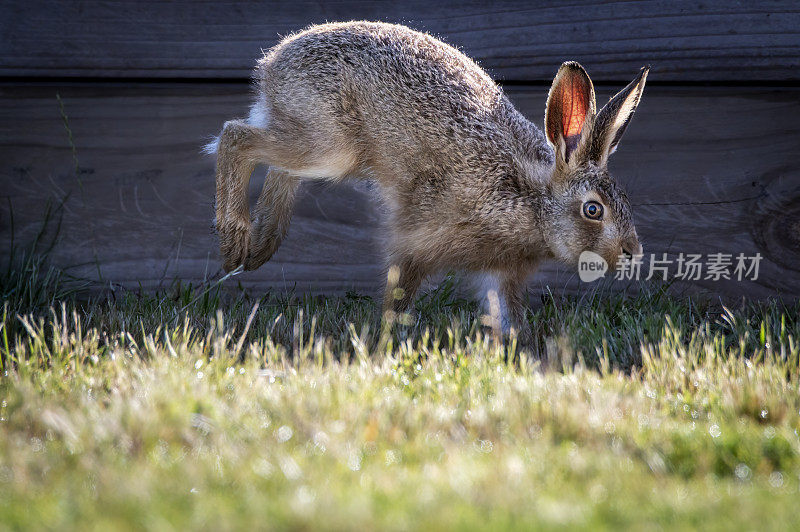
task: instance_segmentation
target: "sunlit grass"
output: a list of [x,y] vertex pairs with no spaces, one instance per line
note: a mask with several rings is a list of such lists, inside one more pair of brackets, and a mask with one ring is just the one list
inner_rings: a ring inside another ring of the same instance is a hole
[[352,295],[343,298],[222,296],[216,287],[192,288],[178,285],[158,296],[127,293],[100,301],[76,302],[51,288],[15,292],[8,276],[0,342],[4,375],[0,379],[0,526],[11,528],[112,528],[199,529],[261,528],[396,529],[421,528],[622,528],[785,529],[800,520],[797,498],[800,485],[800,377],[797,308],[770,303],[733,310],[674,299],[655,287],[633,298],[598,293],[579,299],[544,298],[533,313],[534,343],[522,350],[495,340],[482,329],[475,305],[458,299],[447,285],[419,301],[416,317],[381,340],[381,324],[372,299]]

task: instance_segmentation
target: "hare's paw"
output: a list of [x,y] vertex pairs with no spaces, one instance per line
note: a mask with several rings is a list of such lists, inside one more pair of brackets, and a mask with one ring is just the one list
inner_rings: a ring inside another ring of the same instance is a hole
[[249,250],[250,230],[250,226],[249,221],[243,220],[232,220],[216,224],[220,242],[220,248],[223,259],[223,268],[227,271],[231,271],[240,266],[246,264]]
[[279,241],[271,241],[267,247],[260,248],[260,249],[251,251],[244,264],[245,270],[255,270],[268,261],[276,251],[279,245]]
[[255,249],[251,249],[249,254],[245,263],[245,270],[253,270],[258,268],[270,259],[280,245],[280,241],[278,239],[274,239],[259,247],[255,247]]
[[531,327],[528,323],[523,323],[514,328],[510,335],[511,336],[516,335],[517,342],[519,346],[530,346],[533,342],[533,336]]
[[269,260],[279,247],[282,241],[282,234],[276,226],[275,220],[273,220],[268,217],[256,217],[253,222],[250,234],[250,245],[249,252],[245,266],[246,271],[256,269]]

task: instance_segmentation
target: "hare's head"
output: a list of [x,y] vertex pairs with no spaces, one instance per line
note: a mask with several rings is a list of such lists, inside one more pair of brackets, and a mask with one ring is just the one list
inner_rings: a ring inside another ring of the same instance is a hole
[[634,256],[643,253],[635,228],[628,198],[609,173],[607,166],[609,155],[614,152],[641,98],[649,67],[642,68],[636,78],[597,112],[593,84],[584,69],[577,62],[567,62],[560,67],[549,93],[545,117],[545,130],[547,138],[555,152],[555,164],[548,186],[550,211],[547,215],[550,246],[556,258],[569,264],[577,264],[582,251],[590,251],[601,255],[613,269],[620,255]]

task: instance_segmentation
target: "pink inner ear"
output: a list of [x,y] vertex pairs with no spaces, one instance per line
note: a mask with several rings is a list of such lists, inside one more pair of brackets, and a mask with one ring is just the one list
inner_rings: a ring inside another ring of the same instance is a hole
[[586,86],[578,76],[570,76],[561,86],[560,95],[562,114],[562,130],[564,137],[570,137],[581,133],[588,109],[588,95]]

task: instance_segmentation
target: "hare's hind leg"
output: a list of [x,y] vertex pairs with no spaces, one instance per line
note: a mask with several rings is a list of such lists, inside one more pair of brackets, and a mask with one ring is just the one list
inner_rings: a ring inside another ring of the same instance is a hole
[[[216,186],[216,227],[220,240],[220,248],[224,261],[223,266],[227,272],[243,264],[248,269],[252,269],[265,262],[277,248],[277,244],[267,240],[267,236],[275,231],[279,234],[286,229],[298,181],[281,172],[270,172],[264,191],[261,195],[256,213],[255,241],[251,242],[251,220],[247,193],[250,179],[256,165],[280,162],[275,140],[267,130],[252,126],[245,122],[236,120],[225,123],[217,145]],[[268,219],[269,216],[277,216],[277,220]],[[254,256],[252,260],[248,257],[253,252]]]
[[216,229],[219,237],[224,270],[229,271],[245,263],[248,255],[250,234],[250,216],[247,191],[251,175],[259,159],[258,154],[259,134],[256,128],[239,121],[230,121],[225,123],[217,144],[216,185]]
[[270,167],[265,182],[252,216],[252,226],[250,232],[249,253],[244,269],[251,270],[256,269],[270,259],[280,245],[288,230],[296,195],[300,182],[298,177],[285,171]]

